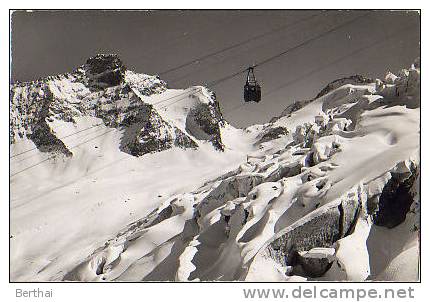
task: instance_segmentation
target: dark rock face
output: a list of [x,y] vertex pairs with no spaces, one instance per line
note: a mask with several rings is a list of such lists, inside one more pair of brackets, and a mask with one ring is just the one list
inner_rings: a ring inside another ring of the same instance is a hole
[[[17,98],[17,102],[11,102],[11,113],[14,112],[16,114],[11,116],[10,135],[10,143],[14,143],[16,138],[14,130],[18,130],[18,136],[22,138],[25,136],[34,142],[37,148],[42,152],[52,152],[58,154],[63,154],[67,156],[72,156],[71,152],[60,139],[57,138],[55,133],[52,131],[47,122],[51,117],[53,113],[50,109],[51,104],[54,100],[51,92],[47,86],[42,80],[31,84],[25,88],[24,93],[11,93],[12,98]],[[24,97],[28,94],[32,97],[29,100]]]
[[94,74],[98,74],[102,73],[106,71],[124,68],[124,66],[118,55],[114,54],[98,54],[95,56],[90,58],[85,62],[89,65],[89,70]]
[[408,213],[413,202],[414,197],[411,189],[417,177],[417,171],[415,167],[409,175],[395,173],[391,173],[391,178],[384,187],[380,197],[372,201],[374,202],[369,204],[368,209],[372,214],[373,221],[377,225],[392,228],[402,223],[405,220],[407,212]]
[[[142,103],[138,96],[134,92],[130,90],[129,86],[127,84],[109,88],[110,89],[99,93],[99,99],[90,106],[84,105],[83,111],[86,114],[100,118],[103,120],[104,124],[110,127],[117,128],[131,125],[136,122],[139,122],[142,115],[147,115],[152,108],[150,105]],[[127,105],[123,106],[118,106],[118,103],[122,101],[126,99]]]
[[286,135],[289,133],[287,129],[287,128],[279,126],[279,127],[272,128],[268,128],[267,130],[262,133],[261,137],[257,143],[258,144],[262,143],[276,139],[280,138],[281,136]]
[[100,89],[116,86],[122,83],[124,79],[124,73],[126,68],[123,64],[118,55],[112,54],[104,55],[106,54],[99,54],[94,57],[88,59],[86,63],[88,69],[87,73],[88,79],[88,85],[93,88]]
[[297,252],[295,259],[295,265],[293,269],[292,273],[296,275],[301,275],[308,276],[314,278],[320,277],[329,270],[331,266],[335,259],[335,248],[314,248],[309,251]]
[[119,109],[113,109],[105,111],[97,110],[97,116],[103,118],[106,124],[112,127],[120,128],[124,130],[120,145],[120,150],[135,156],[141,156],[148,153],[157,152],[165,150],[175,146],[183,148],[198,148],[197,144],[188,136],[178,128],[169,124],[153,109],[152,105],[140,102],[140,99],[130,90],[127,98],[130,102],[129,106]]
[[339,227],[340,214],[337,207],[333,207],[317,216],[305,223],[293,229],[272,242],[268,247],[268,254],[276,261],[285,267],[291,265],[295,264],[296,253],[309,250],[315,247],[331,247],[335,241],[341,238]]
[[[41,120],[43,121],[46,116],[46,110],[43,109],[45,102],[50,102],[45,94],[46,88],[42,87],[42,83],[36,82],[37,83],[31,82],[27,87],[21,84],[18,86],[12,86],[10,93],[10,142],[11,144],[15,142],[18,136],[21,138],[30,136],[32,132],[31,129],[32,125],[36,124]],[[43,110],[45,116],[40,116]],[[27,99],[27,95],[31,97]]]
[[65,145],[60,139],[58,139],[46,123],[47,122],[40,122],[33,127],[33,132],[30,136],[30,138],[35,144],[38,149],[42,152],[51,152],[65,155],[69,157],[73,155],[72,153]]
[[185,148],[197,148],[197,144],[189,137],[179,129],[166,123],[155,111],[151,110],[148,112],[142,113],[137,117],[132,126],[128,127],[121,143],[121,150],[134,156],[141,156],[148,153],[162,151],[170,148],[174,146]]
[[193,139],[192,139],[178,128],[174,127],[175,131],[174,139],[174,143],[172,143],[176,146],[184,148],[191,148],[195,149],[199,147],[198,146]]
[[338,240],[350,234],[356,223],[361,207],[360,197],[357,199],[352,196],[348,195],[343,197],[340,203],[329,208],[293,228],[275,240],[266,248],[266,252],[277,262],[284,266],[284,267],[297,264],[297,253],[310,250],[316,247],[330,248]]
[[186,123],[186,130],[197,139],[206,140],[210,141],[215,148],[220,151],[224,151],[224,146],[222,142],[221,133],[220,128],[224,126],[224,122],[218,102],[215,97],[215,95],[212,91],[211,96],[211,100],[208,104],[204,103],[199,103],[194,107],[192,108],[187,116]]

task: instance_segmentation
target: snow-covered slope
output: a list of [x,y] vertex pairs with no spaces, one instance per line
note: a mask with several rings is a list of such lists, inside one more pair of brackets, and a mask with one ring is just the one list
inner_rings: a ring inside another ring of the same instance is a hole
[[235,129],[224,121],[213,93],[203,87],[194,87],[184,90],[170,90],[160,79],[126,70],[116,57],[110,57],[107,70],[105,56],[95,62],[90,61],[76,73],[42,81],[42,86],[23,84],[12,87],[11,114],[11,279],[16,281],[69,280],[93,281],[154,280],[188,281],[209,280],[286,281],[309,280],[418,280],[419,194],[419,164],[420,72],[419,61],[397,75],[389,73],[384,80],[354,82],[358,77],[335,81],[316,98],[289,109],[268,124]]

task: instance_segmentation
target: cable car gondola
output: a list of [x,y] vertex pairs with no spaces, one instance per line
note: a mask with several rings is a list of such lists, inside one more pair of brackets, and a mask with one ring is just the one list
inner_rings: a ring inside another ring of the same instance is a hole
[[254,73],[254,68],[249,66],[248,71],[246,83],[244,86],[244,98],[245,102],[256,102],[258,103],[261,99],[261,88],[257,81],[255,76]]

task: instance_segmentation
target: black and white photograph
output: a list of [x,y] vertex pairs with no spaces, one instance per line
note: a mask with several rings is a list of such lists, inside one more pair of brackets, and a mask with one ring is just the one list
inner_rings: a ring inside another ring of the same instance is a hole
[[[330,282],[374,284],[390,282],[421,283],[421,9],[287,9],[145,9],[141,9],[9,9],[9,221],[9,283],[55,283],[161,283],[167,289],[170,283],[259,283],[324,284]],[[50,298],[48,289],[38,297]]]

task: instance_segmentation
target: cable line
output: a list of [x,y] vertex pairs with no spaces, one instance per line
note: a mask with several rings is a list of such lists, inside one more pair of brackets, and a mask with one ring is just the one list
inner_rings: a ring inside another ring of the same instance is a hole
[[282,30],[290,26],[294,26],[302,22],[303,22],[311,19],[321,14],[316,14],[309,16],[287,24],[261,34],[254,36],[243,41],[229,46],[211,53],[205,55],[187,62],[175,67],[171,68],[158,74],[161,76],[183,68],[190,65],[199,63],[204,60],[227,51],[238,47],[268,35],[273,34]]
[[[270,95],[298,81],[308,77],[313,74],[318,72],[328,67],[330,67],[350,57],[368,49],[373,47],[386,41],[393,38],[402,33],[416,28],[415,26],[410,26],[395,32],[387,36],[382,39],[377,40],[365,46],[359,48],[345,55],[330,62],[310,71],[305,74],[286,83],[280,86],[279,86],[265,94],[264,96]],[[223,111],[223,115],[226,113],[230,113],[246,105],[247,104],[241,104],[228,110]]]
[[[91,129],[104,125],[104,123],[100,123],[93,126],[88,127],[84,129],[82,129],[76,132],[57,138],[61,140],[66,138],[71,137],[78,134]],[[151,105],[156,105],[156,104],[164,102],[178,97],[182,95],[189,95],[191,91],[185,91],[185,92],[162,100],[162,101],[154,103]],[[20,156],[27,153],[39,149],[36,147],[34,147],[32,148],[10,156],[10,159]],[[192,92],[191,93],[196,92],[199,90],[196,90]]]
[[[337,30],[355,22],[360,19],[370,14],[369,12],[365,14],[354,18],[348,21],[338,25],[325,32],[320,34],[301,43],[295,46],[289,48],[282,52],[257,63],[253,67],[258,67],[278,58],[305,45],[317,40]],[[160,109],[168,107],[184,99],[188,98],[189,95],[195,93],[202,88],[194,88],[194,91],[185,91],[179,94],[162,100],[154,103],[151,105],[157,105],[178,97],[183,96],[177,100],[169,104],[160,107]],[[205,86],[209,88],[213,87],[223,82],[231,79],[247,71],[248,67],[239,71],[216,80],[209,83]],[[50,159],[55,157],[55,154],[38,163],[28,167],[11,175],[14,176],[25,171],[42,163]],[[85,141],[70,148],[71,149],[75,148],[92,140],[96,138],[104,135],[110,132],[115,130],[117,128],[114,128],[108,131],[89,140]],[[80,131],[80,132],[96,127],[94,126]],[[240,106],[233,108],[233,110],[237,110]],[[66,136],[69,137],[78,133],[76,133]],[[29,152],[29,150],[22,153]]]
[[337,30],[355,22],[360,19],[370,14],[371,13],[366,13],[366,14],[356,17],[352,19],[337,26],[336,26],[320,35],[316,36],[301,43],[282,52],[276,55],[266,59],[254,65],[253,67],[257,67],[267,63],[284,55],[303,46],[321,38],[322,37],[327,35]]
[[[99,124],[92,126],[86,128],[73,133],[59,138],[57,139],[64,139],[75,135],[88,130],[92,129],[101,125],[103,125],[103,123],[99,123]],[[9,158],[14,158],[21,155],[37,149],[37,147],[32,147],[34,148],[29,149],[14,155]]]
[[[26,162],[32,158],[33,158],[40,154],[38,153],[33,152],[26,156],[20,157],[12,159],[10,160],[13,160],[13,165],[17,165],[17,164]],[[79,142],[77,141],[83,140],[93,135],[98,134],[106,130],[106,128],[102,128],[100,127],[91,132],[87,132],[81,136],[80,136],[73,142]],[[39,149],[36,148],[34,151]],[[71,143],[74,141],[70,142]]]
[[[56,157],[57,155],[58,154],[54,154],[37,163],[27,167],[17,172],[10,175],[10,177],[14,176],[23,172],[39,165],[47,161]],[[93,140],[97,138],[105,135],[117,129],[115,128],[113,128],[103,133],[85,141],[68,148],[70,150],[80,146]]]
[[[254,68],[265,64],[286,54],[299,48],[303,46],[319,39],[337,30],[355,22],[360,19],[370,14],[369,12],[365,14],[354,18],[337,26],[336,26],[325,32],[307,40],[299,44],[289,48],[286,50],[273,56],[268,58],[253,65]],[[243,73],[247,72],[248,67],[239,71],[212,82],[207,85],[208,87],[212,87],[217,85],[225,81],[235,77]]]
[[415,26],[410,26],[387,36],[382,39],[373,42],[365,46],[359,48],[345,55],[319,67],[319,68],[314,69],[307,73],[282,85],[277,87],[269,92],[264,96],[267,96],[296,82],[311,75],[324,69],[340,62],[350,57],[367,49],[371,48],[388,40],[393,38],[401,33],[415,28]]

